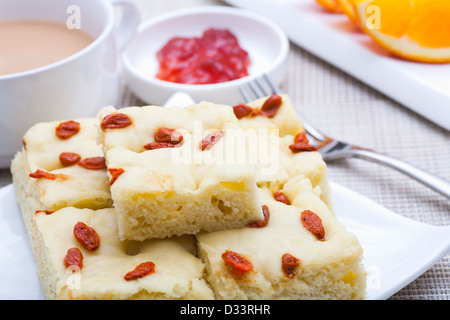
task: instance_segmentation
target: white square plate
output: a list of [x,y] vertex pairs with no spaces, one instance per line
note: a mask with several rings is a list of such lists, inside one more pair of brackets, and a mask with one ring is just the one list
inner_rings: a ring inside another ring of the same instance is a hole
[[[331,191],[336,213],[339,219],[351,232],[357,236],[364,250],[364,264],[368,272],[367,300],[373,300],[386,299],[418,277],[446,255],[450,249],[450,227],[440,227],[427,225],[404,218],[362,196],[335,183],[331,183]],[[0,189],[0,299],[29,300],[39,300],[43,298],[38,279],[36,266],[28,240],[12,184]]]

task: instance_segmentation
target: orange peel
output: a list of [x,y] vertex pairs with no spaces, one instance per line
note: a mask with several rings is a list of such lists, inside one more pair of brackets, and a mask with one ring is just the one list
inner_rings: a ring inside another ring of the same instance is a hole
[[316,0],[317,4],[318,3],[327,10],[334,13],[340,13],[340,9],[338,5],[336,0]]
[[446,0],[398,0],[394,1],[390,0],[353,0],[358,20],[363,30],[376,42],[390,52],[400,57],[414,61],[433,63],[450,63],[450,1]]

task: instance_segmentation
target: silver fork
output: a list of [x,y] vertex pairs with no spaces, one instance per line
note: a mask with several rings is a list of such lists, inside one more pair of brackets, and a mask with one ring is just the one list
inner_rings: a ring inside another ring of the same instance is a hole
[[[405,162],[387,155],[382,154],[372,150],[336,140],[328,136],[315,127],[297,112],[303,123],[306,132],[311,144],[316,146],[324,159],[327,162],[345,158],[359,158],[374,162],[394,169],[414,179],[444,196],[450,199],[450,183],[443,179]],[[247,84],[248,88],[244,87],[240,87],[240,94],[247,103],[256,99],[268,96],[272,94],[279,94],[282,92],[271,81],[267,75],[264,75],[259,78],[257,78]]]

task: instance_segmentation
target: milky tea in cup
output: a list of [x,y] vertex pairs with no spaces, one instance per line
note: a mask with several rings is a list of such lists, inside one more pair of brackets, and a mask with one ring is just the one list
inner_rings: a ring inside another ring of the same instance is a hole
[[69,29],[67,25],[62,23],[48,20],[22,19],[0,21],[0,76],[22,72],[42,67],[59,61],[72,55],[86,47],[94,41],[93,37],[87,33],[79,29]]
[[40,122],[69,120],[95,116],[102,107],[116,104],[120,94],[121,81],[119,63],[119,56],[127,44],[135,34],[136,29],[140,22],[140,12],[133,0],[0,0],[0,168],[8,168],[15,154],[23,147],[22,142],[23,136],[30,127]]

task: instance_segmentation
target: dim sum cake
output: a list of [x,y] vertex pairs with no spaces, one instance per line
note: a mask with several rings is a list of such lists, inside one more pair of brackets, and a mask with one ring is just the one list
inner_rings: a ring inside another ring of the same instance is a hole
[[231,107],[204,102],[184,108],[150,106],[124,108],[119,110],[109,107],[102,109],[99,114],[100,134],[110,178],[112,197],[117,214],[120,239],[140,240],[186,234],[195,234],[202,230],[209,231],[242,227],[263,217],[258,200],[255,168],[255,164],[227,162],[225,156],[236,152],[234,144],[229,139],[238,128],[238,122]]
[[[278,95],[274,94],[248,103],[233,106],[233,111],[238,119],[239,127],[248,132],[253,131],[257,137],[259,150],[252,149],[251,145],[246,147],[250,150],[250,162],[258,164],[258,174],[257,181],[258,185],[275,190],[294,177],[302,175],[309,179],[314,187],[321,187],[321,198],[327,205],[332,206],[329,193],[329,187],[327,175],[328,170],[325,162],[315,146],[311,145],[305,133],[304,126],[293,105],[288,95],[284,94]],[[264,157],[257,156],[264,152]],[[273,155],[275,149],[277,154]]]
[[101,147],[97,143],[97,118],[87,118],[65,121],[45,122],[36,124],[27,131],[23,139],[24,146],[21,151],[17,153],[11,164],[12,177],[17,197],[26,226],[29,226],[30,220],[37,210],[54,211],[67,206],[95,209],[111,207],[112,203],[106,171],[106,167]]
[[308,179],[299,176],[286,183],[280,193],[276,195],[269,189],[260,189],[262,201],[266,207],[266,219],[257,224],[250,225],[244,228],[207,233],[203,232],[197,235],[198,251],[206,265],[206,277],[218,299],[318,299],[322,300],[335,299],[363,299],[365,295],[366,276],[362,263],[362,249],[356,237],[347,231],[321,199]]
[[107,300],[120,299],[198,299],[205,300],[214,298],[211,290],[203,278],[204,265],[195,255],[192,236],[187,236],[169,239],[157,239],[140,242],[128,241],[119,241],[113,208],[95,210],[67,207],[49,214],[42,212],[35,215],[32,220],[33,238],[32,243],[36,258],[41,287],[46,299],[62,299],[66,300],[97,299]]

